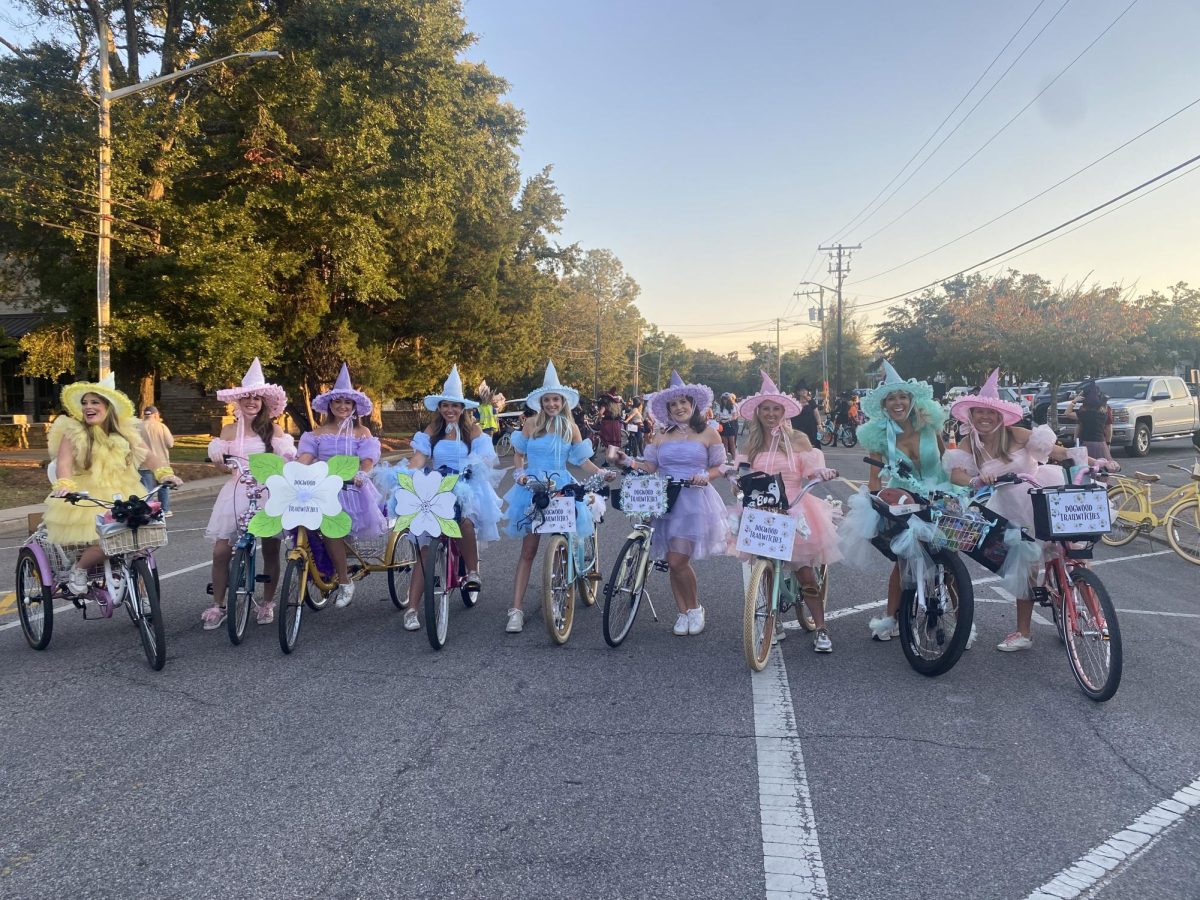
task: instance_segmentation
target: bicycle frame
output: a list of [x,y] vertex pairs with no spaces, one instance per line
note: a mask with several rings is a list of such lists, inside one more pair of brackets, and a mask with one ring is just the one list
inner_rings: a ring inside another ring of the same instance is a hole
[[[1200,498],[1200,482],[1196,481],[1176,487],[1166,494],[1155,499],[1152,492],[1153,484],[1140,482],[1135,478],[1115,476],[1115,483],[1110,487],[1118,487],[1133,494],[1138,499],[1139,509],[1135,511],[1122,509],[1117,514],[1119,519],[1144,530],[1153,530],[1163,524],[1177,505]],[[1153,510],[1164,505],[1168,507],[1162,516],[1157,515]],[[1191,470],[1172,464],[1171,467],[1192,475]]]

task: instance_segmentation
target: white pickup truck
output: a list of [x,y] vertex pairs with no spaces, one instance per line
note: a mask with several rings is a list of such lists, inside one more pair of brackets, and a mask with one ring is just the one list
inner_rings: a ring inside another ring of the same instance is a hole
[[[1130,456],[1140,457],[1148,454],[1150,442],[1191,436],[1200,429],[1200,409],[1197,398],[1192,395],[1183,379],[1175,376],[1124,376],[1099,379],[1096,383],[1100,390],[1109,397],[1108,403],[1113,415],[1112,448],[1124,447]],[[1067,408],[1065,403],[1060,405],[1060,410]]]

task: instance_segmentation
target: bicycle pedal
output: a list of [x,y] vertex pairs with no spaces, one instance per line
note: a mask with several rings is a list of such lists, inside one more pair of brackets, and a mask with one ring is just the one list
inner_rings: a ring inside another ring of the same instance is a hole
[[213,584],[208,582],[206,589],[206,593],[209,595],[213,595]]
[[1039,605],[1048,607],[1052,605],[1049,592],[1047,588],[1043,586],[1037,586],[1032,589],[1032,594],[1031,599]]
[[271,583],[271,579],[269,575],[263,574],[256,574],[255,579],[256,583],[266,584]]
[[652,565],[656,571],[663,572],[669,572],[669,564],[664,560],[655,560]]

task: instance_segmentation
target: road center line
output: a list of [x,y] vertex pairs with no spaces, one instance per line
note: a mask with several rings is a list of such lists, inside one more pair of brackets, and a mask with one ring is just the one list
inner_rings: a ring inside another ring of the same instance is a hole
[[1049,881],[1028,895],[1027,900],[1067,900],[1073,898],[1094,897],[1189,814],[1200,806],[1200,777],[1189,785],[1180,789],[1170,798],[1162,801],[1134,820],[1131,824],[1091,850],[1072,865],[1060,871]]
[[795,724],[795,712],[782,653],[774,652],[763,671],[752,675],[762,846],[766,885],[765,900],[792,900],[829,897],[799,737]]

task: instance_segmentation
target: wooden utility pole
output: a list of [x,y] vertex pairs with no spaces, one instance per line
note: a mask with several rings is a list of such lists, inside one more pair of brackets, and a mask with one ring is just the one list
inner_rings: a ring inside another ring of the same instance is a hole
[[861,245],[847,246],[839,243],[831,246],[822,246],[817,249],[830,252],[830,262],[829,273],[835,275],[837,279],[836,293],[837,297],[836,318],[836,352],[834,395],[839,397],[843,390],[843,296],[842,292],[844,277],[850,270],[850,251],[861,249]]

